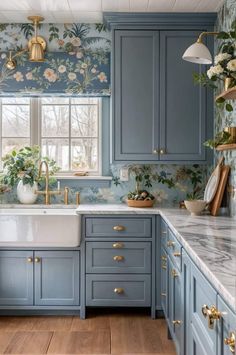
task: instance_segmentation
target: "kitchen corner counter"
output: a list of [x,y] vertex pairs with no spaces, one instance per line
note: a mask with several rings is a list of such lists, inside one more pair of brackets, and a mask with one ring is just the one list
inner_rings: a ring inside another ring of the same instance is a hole
[[229,217],[213,217],[209,215],[204,215],[193,217],[185,210],[170,208],[131,208],[123,204],[111,205],[107,204],[91,204],[87,205],[80,205],[76,210],[77,214],[87,215],[120,214],[136,214],[159,215],[163,218],[176,235],[180,242],[198,267],[208,279],[219,293],[233,310],[236,311],[236,220]]

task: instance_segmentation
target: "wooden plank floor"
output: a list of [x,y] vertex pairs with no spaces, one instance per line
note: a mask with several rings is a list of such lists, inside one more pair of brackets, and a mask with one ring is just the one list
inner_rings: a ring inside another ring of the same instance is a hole
[[152,320],[148,314],[141,311],[130,312],[97,310],[94,310],[89,313],[87,320],[82,320],[78,317],[72,316],[64,316],[10,317],[0,317],[0,354],[89,354],[112,354],[116,355],[120,354],[133,355],[143,354],[154,355],[175,355],[175,349],[172,341],[167,339],[167,330],[165,320],[163,319]]

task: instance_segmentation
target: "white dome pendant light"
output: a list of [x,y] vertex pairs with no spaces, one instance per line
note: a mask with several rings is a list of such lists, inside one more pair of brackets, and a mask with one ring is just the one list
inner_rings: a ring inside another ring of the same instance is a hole
[[209,50],[206,45],[202,43],[202,37],[205,35],[215,35],[220,34],[217,32],[202,32],[199,36],[198,40],[193,44],[189,47],[187,48],[182,57],[183,60],[199,64],[212,64],[212,56]]

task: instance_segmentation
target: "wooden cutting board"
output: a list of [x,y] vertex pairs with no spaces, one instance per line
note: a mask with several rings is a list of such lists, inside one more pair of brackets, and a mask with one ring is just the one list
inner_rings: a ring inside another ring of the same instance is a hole
[[226,186],[228,177],[230,170],[230,166],[226,165],[222,165],[221,168],[220,176],[220,180],[218,186],[217,191],[210,205],[209,209],[212,216],[216,216],[218,214],[221,204]]

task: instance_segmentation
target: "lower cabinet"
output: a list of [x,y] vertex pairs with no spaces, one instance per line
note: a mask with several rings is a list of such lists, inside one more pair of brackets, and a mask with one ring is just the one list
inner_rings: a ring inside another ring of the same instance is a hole
[[28,251],[0,251],[0,305],[7,306],[18,305],[16,306],[33,305],[33,268],[32,263],[33,261],[32,252]]
[[217,340],[218,350],[218,354],[223,355],[229,355],[236,354],[236,317],[230,309],[225,303],[219,295],[218,294],[217,301],[217,306],[218,310],[220,313],[221,317],[218,323],[217,324],[217,334],[218,342]]
[[0,306],[66,306],[79,305],[79,251],[24,251],[18,250],[16,251],[0,251]]

